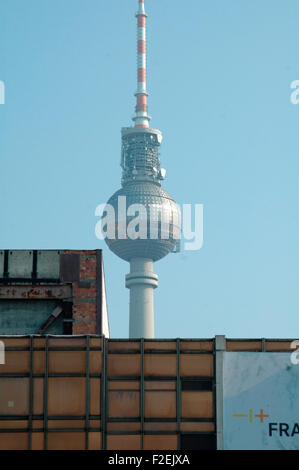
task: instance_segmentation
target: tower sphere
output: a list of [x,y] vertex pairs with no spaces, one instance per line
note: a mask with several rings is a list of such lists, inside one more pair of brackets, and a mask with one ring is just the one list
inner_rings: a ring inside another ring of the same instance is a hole
[[[178,242],[180,231],[180,209],[171,196],[158,184],[146,181],[137,181],[128,183],[111,197],[108,202],[113,208],[115,212],[116,228],[116,238],[112,239],[106,238],[105,240],[111,251],[124,260],[129,261],[133,258],[142,257],[157,261],[164,257],[174,249]],[[138,238],[134,239],[128,238],[120,239],[117,223],[121,223],[125,227],[127,232],[128,225],[134,218],[134,216],[128,216],[124,219],[119,212],[119,197],[125,196],[125,211],[134,204],[139,204],[143,206],[146,212],[147,220],[142,219],[145,223],[147,239]]]

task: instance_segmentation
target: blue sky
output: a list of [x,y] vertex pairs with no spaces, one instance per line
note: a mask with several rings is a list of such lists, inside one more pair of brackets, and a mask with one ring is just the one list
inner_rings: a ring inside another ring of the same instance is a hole
[[[291,81],[299,79],[299,4],[297,0],[243,0],[213,1],[145,0],[148,17],[148,69],[149,113],[153,118],[151,124],[162,131],[161,161],[168,173],[163,187],[180,203],[204,204],[204,245],[198,252],[188,251],[170,255],[155,264],[155,271],[159,276],[159,287],[155,292],[156,337],[211,337],[219,333],[232,337],[297,337],[299,308],[298,243],[299,106],[290,103]],[[128,309],[129,293],[123,280],[130,266],[112,254],[94,234],[96,205],[106,201],[120,186],[120,129],[132,124],[136,83],[136,20],[137,0],[4,0],[1,5],[0,26],[0,78],[5,84],[5,105],[0,105],[0,195],[0,248],[63,248],[86,249],[103,248],[111,332],[113,337],[126,337],[128,333]]]

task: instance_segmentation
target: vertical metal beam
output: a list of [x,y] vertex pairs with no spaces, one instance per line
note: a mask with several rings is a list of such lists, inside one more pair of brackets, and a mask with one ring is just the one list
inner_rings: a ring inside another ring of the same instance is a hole
[[37,250],[33,250],[32,267],[32,283],[34,284],[36,282],[37,278],[37,257],[38,253]]
[[145,411],[145,391],[144,370],[144,338],[141,338],[140,341],[141,366],[140,375],[140,406],[141,428],[141,450],[144,450],[144,421],[145,415],[144,417]]
[[226,341],[225,336],[221,335],[215,335],[215,363],[216,385],[216,426],[217,446],[217,450],[223,450],[223,355],[226,348]]
[[48,426],[48,380],[49,366],[49,362],[48,339],[48,335],[46,335],[45,338],[45,361],[44,382],[44,397],[43,395],[44,401],[43,415],[44,421],[44,450],[47,450]]
[[88,334],[86,337],[86,394],[85,423],[85,450],[88,450],[89,444],[89,426],[90,404],[90,337]]
[[9,276],[9,250],[4,250],[4,268],[3,272],[4,282],[6,284],[8,280]]
[[177,424],[178,446],[178,451],[181,447],[181,431],[180,427],[181,419],[181,389],[180,368],[180,340],[178,337],[176,341],[177,364],[177,368],[176,387],[176,412]]
[[33,400],[34,396],[33,395],[34,391],[33,376],[33,365],[34,367],[33,360],[33,337],[31,334],[30,339],[30,357],[29,384],[29,406],[28,427],[28,450],[32,450],[32,425],[33,405]]

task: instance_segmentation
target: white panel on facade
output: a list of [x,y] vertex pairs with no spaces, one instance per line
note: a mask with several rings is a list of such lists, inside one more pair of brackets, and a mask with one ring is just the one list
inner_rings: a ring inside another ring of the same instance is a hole
[[110,335],[109,324],[108,312],[107,305],[106,291],[105,278],[104,271],[103,262],[101,267],[102,271],[102,334],[108,339]]
[[54,250],[39,250],[37,256],[37,278],[39,279],[43,278],[48,279],[59,279],[60,263],[60,251]]
[[299,365],[292,362],[291,349],[290,353],[262,352],[223,352],[223,428],[224,450],[252,450],[299,449]]
[[32,274],[33,262],[33,250],[14,250],[10,251],[9,250],[8,265],[9,278],[31,278]]

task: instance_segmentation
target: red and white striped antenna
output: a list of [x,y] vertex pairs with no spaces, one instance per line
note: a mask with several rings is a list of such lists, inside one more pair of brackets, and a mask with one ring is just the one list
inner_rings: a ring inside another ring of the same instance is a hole
[[148,128],[149,126],[150,117],[147,113],[148,109],[147,104],[147,98],[148,94],[146,88],[146,20],[147,16],[144,5],[144,0],[139,0],[139,7],[138,11],[136,15],[137,19],[137,91],[135,95],[137,99],[136,108],[135,107],[136,113],[134,117],[133,116],[133,121],[135,121],[135,127],[143,127]]

